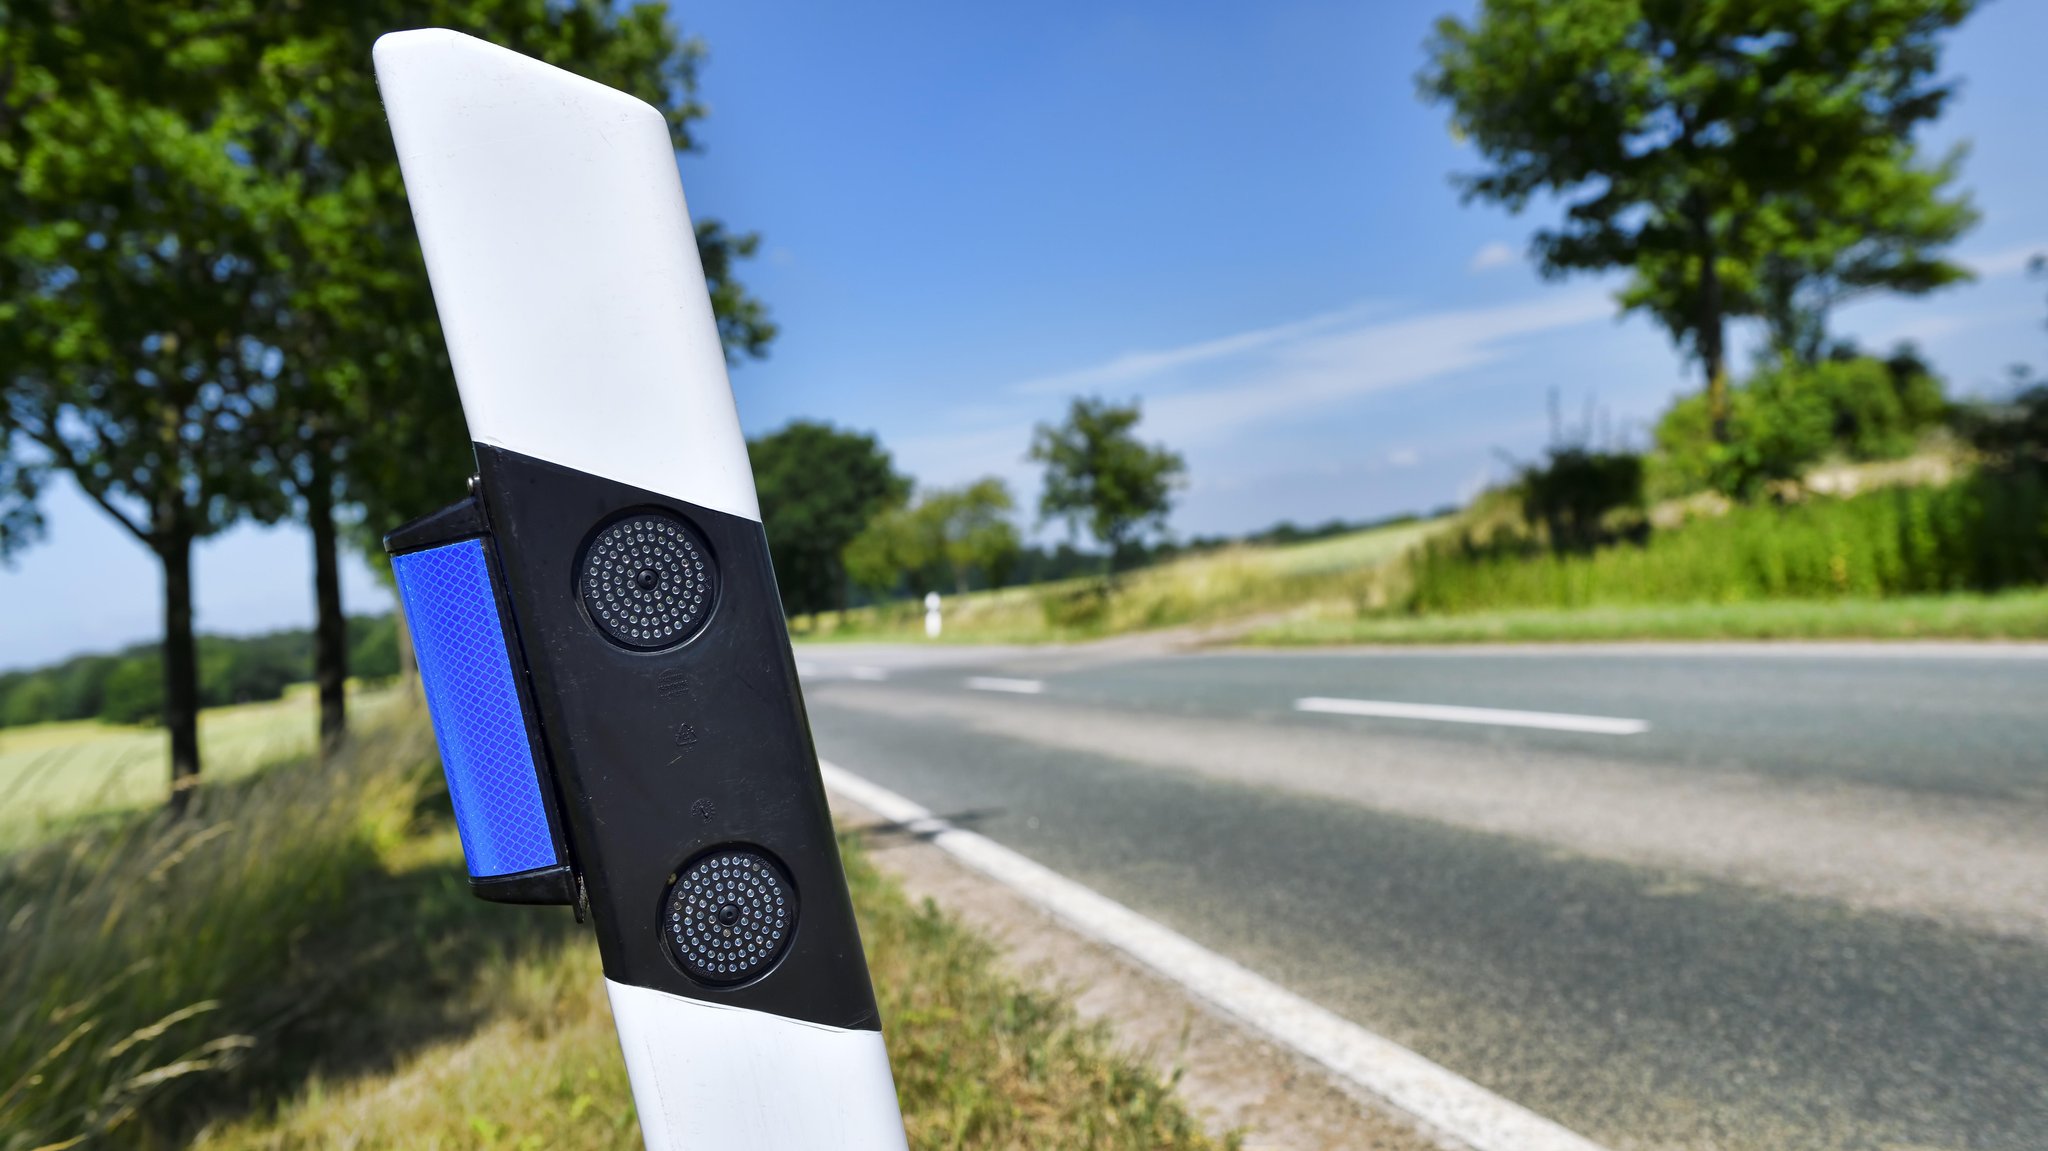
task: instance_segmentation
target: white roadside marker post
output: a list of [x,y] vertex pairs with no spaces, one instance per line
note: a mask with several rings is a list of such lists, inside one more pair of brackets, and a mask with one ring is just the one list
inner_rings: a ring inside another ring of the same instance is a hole
[[761,526],[755,492],[666,125],[659,111],[628,95],[465,35],[431,28],[380,39],[374,60],[478,463],[470,495],[387,536],[458,820],[473,891],[487,900],[576,906],[594,925],[625,1062],[649,1151],[904,1151],[904,1130]]

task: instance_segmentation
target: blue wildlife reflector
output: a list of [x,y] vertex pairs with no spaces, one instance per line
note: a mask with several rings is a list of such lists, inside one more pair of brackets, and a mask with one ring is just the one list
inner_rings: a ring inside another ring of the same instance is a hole
[[541,794],[538,771],[482,539],[472,539],[393,556],[392,564],[452,800],[469,874],[477,879],[506,875],[559,865]]

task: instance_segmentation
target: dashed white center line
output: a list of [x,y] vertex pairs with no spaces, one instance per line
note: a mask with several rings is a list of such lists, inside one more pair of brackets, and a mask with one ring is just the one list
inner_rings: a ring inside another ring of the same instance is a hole
[[1295,700],[1296,711],[1380,718],[1408,719],[1469,724],[1507,726],[1611,735],[1630,735],[1648,732],[1650,723],[1641,719],[1388,701],[1321,697],[1307,697]]
[[977,676],[967,678],[964,685],[973,690],[1035,695],[1044,693],[1045,685],[1042,680]]

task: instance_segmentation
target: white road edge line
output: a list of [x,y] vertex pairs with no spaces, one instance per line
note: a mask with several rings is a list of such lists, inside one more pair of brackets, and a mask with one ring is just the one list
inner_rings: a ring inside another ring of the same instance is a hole
[[885,681],[890,677],[887,668],[864,665],[856,665],[849,668],[849,674],[851,678],[858,681],[873,682]]
[[1158,923],[979,834],[955,827],[920,805],[829,762],[820,762],[825,786],[886,819],[924,837],[971,868],[1012,889],[1079,932],[1120,951],[1227,1014],[1476,1151],[1604,1151],[1597,1144],[1295,994]]
[[1647,732],[1651,725],[1645,720],[1625,718],[1444,705],[1321,697],[1308,697],[1295,700],[1297,711],[1369,717],[1426,720],[1456,723],[1507,726],[1612,735],[1629,735]]
[[979,676],[966,678],[965,685],[970,689],[983,691],[1004,692],[1018,694],[1042,694],[1046,686],[1042,680]]

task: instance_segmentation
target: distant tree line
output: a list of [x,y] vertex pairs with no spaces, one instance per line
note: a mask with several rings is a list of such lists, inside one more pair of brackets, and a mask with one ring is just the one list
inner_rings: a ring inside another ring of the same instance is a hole
[[[1113,573],[1171,549],[1165,525],[1186,468],[1179,454],[1137,436],[1141,405],[1081,396],[1072,400],[1064,420],[1036,427],[1026,457],[1044,466],[1038,523],[1061,521],[1069,526],[1069,541],[1050,550],[1025,544],[1014,516],[1017,501],[1003,480],[990,476],[952,487],[921,487],[901,473],[876,436],[803,419],[748,442],[765,526],[786,613],[792,617],[845,609],[855,604],[934,591],[953,593],[1081,574]],[[1073,545],[1085,533],[1100,549],[1087,552]]]
[[[160,644],[138,644],[111,654],[80,655],[47,667],[0,673],[0,726],[87,719],[126,724],[161,724],[164,711]],[[278,699],[290,685],[312,680],[314,637],[310,629],[292,629],[245,637],[206,635],[197,636],[200,706],[209,707]],[[396,617],[390,615],[350,617],[348,624],[349,663],[356,676],[371,681],[394,677],[399,671]]]

